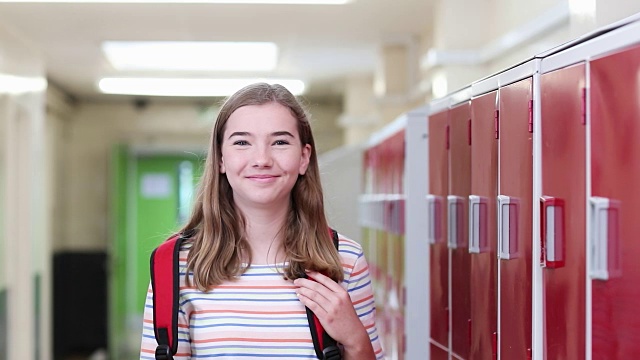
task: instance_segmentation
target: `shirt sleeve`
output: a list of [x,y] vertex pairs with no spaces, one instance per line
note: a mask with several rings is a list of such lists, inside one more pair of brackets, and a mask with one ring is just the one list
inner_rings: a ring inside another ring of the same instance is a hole
[[369,336],[377,359],[382,360],[385,356],[381,344],[376,325],[376,310],[368,264],[361,249],[358,254],[348,281],[347,290],[350,296],[355,309]]
[[[151,286],[149,286],[144,309],[143,327],[140,356],[140,360],[155,360],[155,351],[157,346],[157,342],[155,338],[153,322],[153,292]],[[178,347],[176,355],[172,358],[175,360],[191,360],[191,351],[189,325],[188,317],[183,308],[181,301],[178,316]]]

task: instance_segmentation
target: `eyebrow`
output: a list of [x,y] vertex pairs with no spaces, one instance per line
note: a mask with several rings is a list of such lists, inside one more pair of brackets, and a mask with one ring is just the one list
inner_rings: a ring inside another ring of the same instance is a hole
[[275,137],[280,136],[286,136],[294,138],[294,135],[287,131],[278,131],[271,134],[271,135]]
[[231,134],[228,139],[230,139],[235,136],[248,136],[251,134],[248,132],[235,132]]
[[[287,131],[277,131],[270,134],[270,135],[274,137],[281,136],[287,136],[293,138],[294,138],[294,135]],[[235,136],[251,136],[251,133],[247,132],[234,132],[229,136],[229,140],[230,139]]]

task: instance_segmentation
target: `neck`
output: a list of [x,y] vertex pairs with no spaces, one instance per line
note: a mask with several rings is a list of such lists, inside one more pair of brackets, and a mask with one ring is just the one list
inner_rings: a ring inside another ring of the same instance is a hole
[[288,212],[288,207],[282,207],[276,210],[272,209],[243,209],[242,212],[246,221],[246,236],[251,249],[252,259],[252,264],[267,264],[280,262],[284,260],[284,254],[282,250],[283,230],[286,220]]

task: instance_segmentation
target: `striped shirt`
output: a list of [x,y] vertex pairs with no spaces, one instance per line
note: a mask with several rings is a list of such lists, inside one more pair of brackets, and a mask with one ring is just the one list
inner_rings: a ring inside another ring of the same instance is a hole
[[[229,360],[234,359],[250,360],[255,359],[317,359],[304,306],[297,298],[293,282],[282,277],[284,264],[268,265],[252,265],[235,281],[227,281],[207,293],[185,285],[186,260],[188,252],[187,245],[181,249],[180,256],[181,282],[179,302],[178,329],[178,350],[174,360],[201,359]],[[340,237],[339,249],[344,271],[344,280],[341,284],[349,293],[356,312],[368,333],[378,360],[385,359],[375,324],[375,307],[368,265],[360,245],[352,240]],[[152,290],[149,289],[145,306],[140,360],[153,360],[156,347],[153,325]]]

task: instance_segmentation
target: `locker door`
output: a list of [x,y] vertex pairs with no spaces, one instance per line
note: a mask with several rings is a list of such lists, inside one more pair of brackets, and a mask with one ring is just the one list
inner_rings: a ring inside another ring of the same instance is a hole
[[498,206],[498,228],[499,290],[499,334],[500,358],[505,360],[516,359],[527,359],[532,340],[532,307],[531,303],[532,295],[532,190],[533,177],[532,138],[533,134],[530,130],[530,108],[532,97],[532,80],[529,78],[502,88],[499,93],[499,116],[500,176]]
[[[362,186],[362,192],[364,195],[368,195],[372,193],[372,173],[371,155],[372,149],[369,148],[363,151]],[[370,239],[371,229],[361,223],[361,244],[366,257],[369,261],[370,271],[375,287],[374,266],[372,254],[370,247]],[[371,220],[369,216],[371,209],[370,200],[365,203],[361,203],[359,213],[367,222]]]
[[496,93],[495,91],[472,100],[471,105],[471,195],[469,199],[469,250],[471,254],[470,289],[471,301],[471,340],[470,359],[494,359],[498,351],[494,346],[494,335],[497,331],[496,294],[497,272],[496,251],[496,207],[498,166],[497,162],[498,148],[495,133]]
[[430,296],[431,360],[447,360],[449,355],[449,308],[448,295],[449,291],[448,280],[448,270],[449,266],[446,236],[447,223],[446,200],[448,194],[449,150],[449,134],[448,111],[444,111],[430,116],[428,121],[429,141],[429,191],[430,201],[428,205],[429,219],[428,237],[431,244],[430,255]]
[[[381,334],[384,334],[385,329],[384,324],[384,308],[385,292],[384,273],[385,265],[383,262],[383,256],[381,246],[383,243],[381,225],[382,218],[381,214],[382,202],[376,201],[374,206],[375,208],[375,224],[372,239],[372,245],[374,249],[375,256],[373,261],[375,265],[374,277],[376,285],[375,292],[377,305],[380,309],[382,325]],[[383,150],[380,143],[373,148],[374,165],[373,172],[374,194],[379,194],[383,193],[383,183],[382,179],[383,167]]]
[[638,301],[640,297],[640,243],[637,238],[640,233],[640,193],[637,189],[640,182],[640,92],[640,45],[635,47],[591,62],[590,68],[591,86],[591,177],[592,181],[591,204],[597,200],[609,200],[609,207],[604,209],[608,221],[598,224],[601,228],[595,229],[593,219],[591,237],[593,241],[590,251],[594,260],[590,269],[594,279],[592,283],[592,333],[593,359],[631,359],[640,357],[640,318],[638,314]]
[[471,188],[470,172],[471,148],[469,141],[469,130],[470,108],[469,102],[450,109],[450,142],[451,146],[450,155],[451,173],[449,198],[448,205],[450,214],[455,214],[455,221],[449,218],[450,226],[448,230],[450,237],[449,241],[451,256],[451,291],[452,353],[462,359],[467,359],[469,355],[470,339],[470,300],[469,285],[470,255],[468,251],[468,221],[468,200]]
[[[0,143],[4,145],[0,147],[0,235],[0,263],[7,264],[9,261],[7,254],[8,245],[6,239],[7,214],[5,209],[7,209],[7,195],[6,190],[8,174],[9,170],[6,157],[6,145],[9,140],[8,135],[7,122],[3,119],[0,123]],[[0,360],[6,360],[8,353],[8,312],[7,305],[9,285],[7,283],[7,279],[6,268],[3,267],[0,271]],[[0,113],[6,113],[5,107],[8,103],[9,95],[0,95]]]
[[556,360],[570,359],[581,360],[585,358],[585,180],[585,130],[583,112],[583,91],[585,84],[585,64],[580,64],[541,75],[542,178],[541,221],[541,261],[545,268],[543,272],[543,291],[545,359]]
[[390,217],[389,222],[389,230],[390,238],[388,253],[390,256],[390,275],[391,281],[389,292],[389,305],[392,310],[392,314],[395,348],[397,349],[395,359],[400,360],[404,359],[403,345],[404,333],[404,320],[402,310],[403,281],[402,270],[404,261],[403,238],[403,234],[400,227],[400,209],[403,204],[398,196],[402,194],[402,182],[404,166],[404,131],[401,131],[389,138],[393,179],[392,177],[392,189],[391,193],[395,196],[389,200]]
[[[391,309],[389,306],[389,294],[390,286],[388,245],[390,236],[387,226],[388,220],[387,201],[383,198],[380,203],[380,208],[382,214],[380,228],[377,232],[377,236],[376,240],[377,246],[377,260],[380,271],[380,293],[381,305],[379,308],[379,315],[381,319],[381,334],[383,341],[383,346],[388,353],[394,350],[394,346],[392,329],[392,318]],[[391,166],[388,139],[378,144],[379,157],[380,161],[377,176],[380,181],[380,188],[378,193],[382,195],[389,195],[390,187],[390,180],[391,176],[390,171]]]

